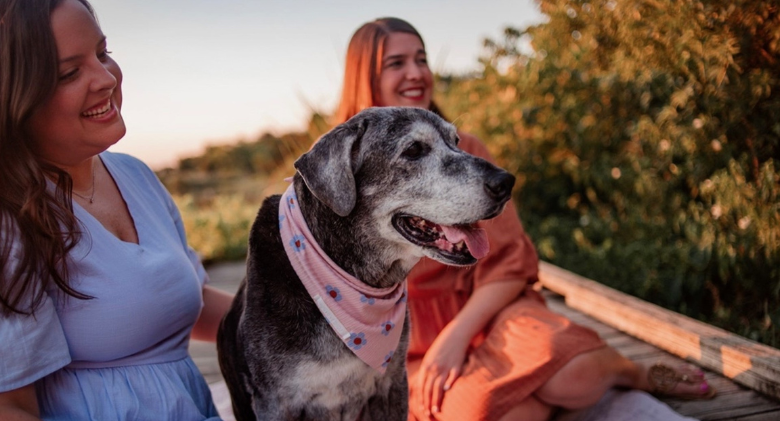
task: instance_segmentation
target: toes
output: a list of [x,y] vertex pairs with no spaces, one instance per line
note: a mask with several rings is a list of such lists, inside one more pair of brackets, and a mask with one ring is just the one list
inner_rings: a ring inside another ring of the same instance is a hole
[[676,397],[684,399],[692,399],[705,398],[714,394],[714,389],[710,386],[705,377],[705,373],[697,366],[686,364],[685,365],[671,366],[663,364],[657,364],[649,368],[648,375],[651,388],[651,392],[671,397]]
[[677,370],[680,375],[680,379],[682,382],[693,383],[701,383],[705,381],[705,375],[704,371],[700,368],[696,366],[692,365],[686,365],[688,366],[678,368]]
[[682,379],[669,393],[670,397],[677,395],[682,397],[687,396],[706,396],[712,392],[712,388],[705,378],[704,373],[696,369],[689,373],[681,373]]

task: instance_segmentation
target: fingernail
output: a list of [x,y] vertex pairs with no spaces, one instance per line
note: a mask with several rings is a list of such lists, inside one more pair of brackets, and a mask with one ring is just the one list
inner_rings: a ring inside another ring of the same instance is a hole
[[432,410],[434,413],[438,413],[439,411],[439,410],[438,406],[433,406]]
[[703,382],[701,385],[700,389],[704,392],[708,391],[710,387],[707,382]]

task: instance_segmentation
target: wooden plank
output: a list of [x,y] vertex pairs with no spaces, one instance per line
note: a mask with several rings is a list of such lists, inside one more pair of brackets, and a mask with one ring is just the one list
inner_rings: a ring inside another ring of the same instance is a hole
[[[704,421],[739,420],[746,421],[780,420],[780,405],[769,398],[759,395],[754,391],[738,385],[731,380],[712,372],[706,372],[707,382],[718,391],[717,398],[707,401],[688,401],[665,397],[659,398],[683,415],[695,417]],[[661,361],[673,367],[682,363],[680,359],[656,347],[624,333],[613,334],[614,329],[607,329],[610,338],[601,337],[611,346],[625,356],[637,362],[647,364]],[[574,321],[597,331],[602,330],[605,324],[579,311],[566,306],[563,297],[548,290],[542,290],[549,308],[564,315]]]
[[207,383],[213,383],[222,380],[222,376],[217,357],[216,349],[216,345],[212,343],[195,340],[190,340],[189,352],[194,362],[206,379]]
[[591,317],[567,307],[562,296],[543,289],[542,293],[546,301],[547,307],[553,311],[563,315],[572,322],[586,326],[595,331],[604,340],[618,336],[625,336],[625,333],[603,323],[595,321]]
[[623,293],[540,260],[540,281],[544,287],[565,297],[566,305],[570,307],[666,351],[730,378],[736,382],[780,400],[780,350],[763,345],[696,320],[668,310]]
[[752,415],[740,418],[740,421],[775,421],[780,420],[780,410],[773,410],[771,411]]
[[724,395],[720,395],[717,400],[717,405],[713,405],[711,401],[683,401],[667,399],[665,401],[669,406],[677,411],[686,415],[706,421],[741,419],[745,417],[761,414],[778,409],[777,404],[771,401],[766,397],[749,390],[742,390],[741,392]]

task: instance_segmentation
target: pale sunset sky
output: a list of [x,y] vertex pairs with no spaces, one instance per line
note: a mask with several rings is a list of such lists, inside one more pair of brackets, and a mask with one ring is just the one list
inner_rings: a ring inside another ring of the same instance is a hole
[[425,41],[430,65],[435,72],[464,72],[478,69],[483,38],[499,39],[505,26],[523,28],[544,20],[533,0],[450,0],[340,1],[288,0],[284,1],[216,0],[91,0],[108,41],[108,47],[124,74],[122,111],[127,127],[127,135],[109,150],[135,155],[156,169],[174,165],[178,158],[198,154],[208,145],[254,140],[263,132],[281,133],[304,128],[312,108],[328,114],[334,109],[340,92],[344,58],[350,37],[361,24],[379,17],[392,16],[407,20],[418,29]]

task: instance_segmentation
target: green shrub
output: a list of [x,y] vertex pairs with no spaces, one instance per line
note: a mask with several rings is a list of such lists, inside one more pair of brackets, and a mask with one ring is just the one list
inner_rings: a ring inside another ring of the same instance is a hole
[[[483,73],[478,75],[441,78],[439,103],[458,126],[483,138],[502,164],[518,175],[520,214],[543,259],[642,298],[774,346],[780,344],[780,132],[780,11],[775,3],[761,0],[713,1],[640,0],[582,2],[559,0],[542,0],[539,4],[550,20],[523,31],[508,28],[502,41],[488,41]],[[530,40],[531,52],[519,48],[524,40]]]
[[259,208],[259,204],[247,201],[243,195],[220,195],[207,202],[197,203],[191,193],[182,195],[174,195],[174,200],[181,213],[189,245],[196,250],[206,264],[216,261],[235,260],[242,259],[246,256],[248,237],[252,222]]

